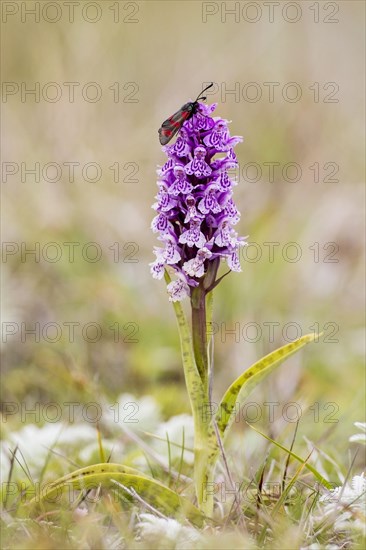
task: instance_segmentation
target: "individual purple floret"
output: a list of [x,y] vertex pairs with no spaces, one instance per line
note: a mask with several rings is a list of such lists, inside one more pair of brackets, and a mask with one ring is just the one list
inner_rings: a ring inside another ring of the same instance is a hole
[[170,301],[179,301],[191,294],[193,289],[198,286],[209,270],[211,264],[215,266],[213,281],[210,277],[210,286],[207,291],[211,290],[216,284],[215,278],[220,260],[225,260],[231,271],[241,271],[239,259],[239,248],[246,244],[245,239],[237,234],[233,227],[241,218],[232,198],[233,188],[236,183],[229,178],[228,171],[238,166],[234,148],[243,139],[238,136],[230,137],[227,120],[211,116],[217,104],[208,106],[199,102],[195,115],[184,123],[174,144],[163,147],[163,151],[167,154],[168,160],[157,172],[159,177],[159,189],[153,208],[158,212],[151,225],[153,232],[159,233],[159,239],[165,247],[155,247],[156,260],[150,264],[153,277],[161,280],[168,265],[175,270],[177,278],[167,285]]

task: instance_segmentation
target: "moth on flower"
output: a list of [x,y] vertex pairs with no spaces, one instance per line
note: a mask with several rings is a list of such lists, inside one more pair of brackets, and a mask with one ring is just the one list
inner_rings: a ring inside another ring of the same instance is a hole
[[[153,232],[159,233],[159,239],[164,243],[165,248],[155,247],[156,260],[150,264],[153,277],[161,279],[167,266],[174,270],[177,278],[167,285],[170,301],[177,301],[191,295],[193,288],[198,287],[213,261],[217,267],[222,259],[231,271],[240,271],[240,247],[246,245],[245,238],[239,236],[233,227],[240,221],[240,214],[233,200],[233,189],[236,184],[230,177],[228,171],[237,166],[238,162],[234,149],[243,139],[239,136],[231,137],[228,126],[229,121],[212,116],[217,104],[207,105],[199,101],[207,98],[201,96],[212,84],[203,90],[194,102],[187,103],[178,111],[164,122],[159,131],[159,138],[167,158],[165,164],[157,169],[159,190],[153,207],[157,214],[151,224]],[[168,145],[172,137],[178,133],[175,143]],[[217,281],[213,280],[208,291],[217,285]]]
[[[184,122],[189,120],[196,112],[199,104],[199,99],[204,100],[207,98],[202,96],[204,92],[213,86],[213,83],[208,86],[199,94],[194,102],[189,102],[185,104],[175,113],[163,122],[159,130],[158,129],[160,143],[165,146],[181,128],[183,126]],[[183,135],[181,139],[183,139],[184,133]]]

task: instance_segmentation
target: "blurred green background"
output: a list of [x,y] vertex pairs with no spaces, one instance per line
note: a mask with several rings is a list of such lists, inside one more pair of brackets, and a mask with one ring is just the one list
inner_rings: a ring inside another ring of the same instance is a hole
[[[298,2],[291,8],[280,2],[271,16],[266,4],[241,2],[153,1],[141,2],[79,2],[70,21],[70,8],[60,1],[58,10],[41,1],[39,18],[22,12],[22,4],[33,10],[34,2],[4,2],[2,7],[3,151],[2,218],[3,252],[3,400],[23,403],[85,401],[106,395],[111,401],[122,392],[153,395],[160,403],[165,417],[190,410],[184,386],[175,318],[162,281],[152,280],[147,263],[153,260],[152,247],[158,243],[150,228],[156,185],[156,167],[164,161],[156,132],[162,121],[190,99],[194,99],[206,82],[216,82],[208,101],[219,103],[215,115],[231,120],[231,134],[245,136],[237,149],[240,171],[234,197],[242,216],[237,230],[259,246],[261,258],[251,246],[242,260],[243,272],[226,277],[215,292],[214,320],[220,330],[215,339],[214,397],[217,401],[231,380],[261,356],[298,335],[323,329],[326,336],[289,361],[252,396],[257,403],[298,401],[304,412],[301,432],[314,440],[329,429],[332,443],[341,452],[347,448],[353,421],[362,420],[364,391],[363,353],[364,246],[364,4],[360,2]],[[328,403],[336,403],[336,424],[325,422]],[[40,325],[39,343],[23,329]],[[306,409],[320,403],[319,423]],[[22,248],[39,246],[39,257],[26,253]],[[25,172],[39,162],[40,178]],[[302,254],[297,261],[289,261],[295,251],[293,241]],[[74,261],[70,261],[70,246],[63,243],[76,243]],[[287,425],[278,414],[275,432]],[[74,340],[69,338],[70,323],[76,323]],[[271,179],[268,163],[277,163]],[[276,243],[272,259],[267,243]],[[225,13],[224,7],[237,10],[235,16]],[[19,426],[21,420],[15,415],[10,421]],[[93,263],[96,250],[101,251],[101,258]],[[298,179],[294,167],[293,163],[302,170]],[[258,165],[262,175],[255,181]],[[33,88],[37,95],[24,93]],[[266,414],[260,420],[267,426]]]

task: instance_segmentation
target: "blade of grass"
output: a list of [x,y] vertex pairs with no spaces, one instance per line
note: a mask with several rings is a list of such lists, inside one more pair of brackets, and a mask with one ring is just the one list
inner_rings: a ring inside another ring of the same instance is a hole
[[306,463],[306,461],[302,458],[289,449],[274,440],[256,428],[252,424],[247,423],[249,427],[255,431],[263,437],[290,455],[298,461],[303,464],[305,464],[306,468],[315,476],[318,481],[328,489],[332,489],[332,484],[327,480],[310,464]]

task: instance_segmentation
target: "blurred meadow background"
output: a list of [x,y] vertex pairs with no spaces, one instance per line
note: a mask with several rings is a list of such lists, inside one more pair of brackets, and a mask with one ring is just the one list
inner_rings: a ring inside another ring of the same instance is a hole
[[[323,470],[337,483],[331,461],[346,475],[358,447],[348,439],[356,430],[352,423],[364,420],[364,100],[364,2],[298,2],[284,10],[284,1],[270,11],[266,4],[241,2],[157,1],[142,2],[79,2],[72,15],[66,3],[2,2],[2,139],[3,143],[2,220],[3,259],[2,320],[3,480],[8,478],[10,452],[18,442],[35,480],[39,478],[48,450],[56,441],[56,425],[65,432],[77,424],[79,430],[65,442],[78,448],[61,454],[46,473],[49,479],[72,470],[65,455],[81,466],[98,461],[95,424],[82,412],[84,404],[97,403],[103,408],[115,403],[136,403],[136,424],[113,425],[102,415],[99,428],[115,463],[144,459],[123,428],[152,444],[145,431],[165,436],[169,419],[190,413],[183,375],[176,322],[163,282],[151,279],[148,263],[153,261],[152,247],[158,243],[150,228],[156,191],[156,167],[166,162],[156,135],[161,122],[213,80],[215,85],[207,101],[219,103],[215,115],[231,120],[230,133],[245,137],[236,150],[240,166],[233,198],[242,214],[237,231],[254,244],[243,252],[241,273],[228,275],[214,293],[215,353],[214,402],[220,398],[229,383],[261,356],[303,334],[324,330],[320,340],[289,360],[254,392],[249,401],[258,404],[237,422],[231,438],[232,466],[250,475],[270,450],[276,458],[282,454],[247,426],[246,421],[289,446],[295,426],[281,411],[290,402],[298,403],[302,412],[295,445],[298,453],[306,457],[310,440],[330,457]],[[362,472],[364,454],[358,451],[351,474]],[[73,423],[65,403],[77,402]],[[269,418],[267,402],[277,403],[273,418]],[[37,327],[39,337],[25,331]],[[39,17],[25,12],[39,8]],[[164,443],[159,452],[166,456]]]

